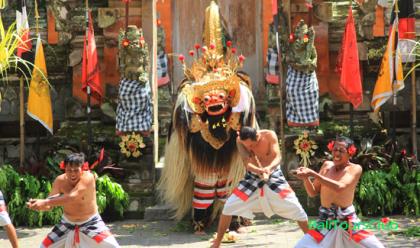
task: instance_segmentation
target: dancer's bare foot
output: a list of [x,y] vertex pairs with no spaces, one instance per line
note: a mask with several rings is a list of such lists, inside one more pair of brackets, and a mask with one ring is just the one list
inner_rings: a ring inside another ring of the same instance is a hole
[[221,244],[221,241],[216,241],[218,240],[215,239],[211,240],[211,246],[209,247],[214,248],[219,248]]

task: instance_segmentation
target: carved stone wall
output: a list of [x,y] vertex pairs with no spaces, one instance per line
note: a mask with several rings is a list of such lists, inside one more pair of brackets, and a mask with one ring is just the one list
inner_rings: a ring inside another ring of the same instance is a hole
[[[92,118],[94,134],[99,130],[106,131],[107,135],[101,134],[94,138],[94,145],[98,147],[105,146],[107,151],[111,154],[114,162],[124,169],[124,175],[120,181],[131,197],[128,216],[140,218],[145,208],[153,203],[155,176],[153,158],[153,142],[149,139],[145,139],[147,147],[143,152],[144,156],[137,159],[126,159],[119,151],[119,139],[115,134],[115,117],[109,117],[115,110],[120,76],[118,71],[117,60],[117,38],[119,30],[125,26],[125,14],[124,3],[120,0],[90,0],[89,4],[94,22],[95,37],[101,71],[101,79],[105,94],[106,109],[94,106],[92,112]],[[53,88],[52,93],[54,124],[55,134],[59,127],[72,123],[82,136],[86,133],[86,117],[85,102],[86,94],[81,91],[81,66],[83,46],[83,39],[86,25],[84,1],[72,0],[46,0],[39,5],[41,37],[44,41],[48,77]],[[0,82],[1,101],[0,122],[0,164],[19,162],[19,83],[16,77],[9,75],[8,84]],[[77,137],[60,136],[60,135],[51,136],[36,122],[26,115],[25,120],[25,149],[26,157],[35,154],[42,159],[51,147],[51,143],[68,141],[81,149],[85,147],[87,143],[86,138],[80,138],[77,144],[73,142]],[[142,0],[130,0],[129,24],[135,24],[141,27],[142,7]],[[15,1],[9,1],[9,6],[1,12],[4,24],[7,28],[15,19]],[[33,1],[27,1],[27,9],[30,27],[35,27]],[[35,37],[35,33],[31,32],[31,38]],[[28,91],[26,86],[25,90],[26,96]],[[27,100],[25,95],[25,105]]]

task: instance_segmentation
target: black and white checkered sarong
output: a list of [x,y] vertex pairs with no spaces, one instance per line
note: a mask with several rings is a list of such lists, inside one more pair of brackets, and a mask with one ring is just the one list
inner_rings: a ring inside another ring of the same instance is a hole
[[157,61],[157,67],[158,83],[158,87],[163,86],[169,83],[170,80],[168,72],[168,59],[166,54],[164,51],[160,51],[158,52]]
[[278,74],[279,72],[278,55],[275,49],[271,48],[268,48],[267,53],[267,70],[266,79],[267,83],[276,84],[280,83],[279,82],[279,76]]
[[149,131],[151,127],[152,123],[152,111],[151,92],[150,87],[148,83],[141,84],[141,83],[135,80],[129,80],[124,78],[120,81],[120,85],[118,99],[119,100],[117,109],[116,126],[116,130],[126,132],[131,131]]
[[319,92],[318,83],[315,71],[309,74],[298,71],[289,66],[287,73],[286,87],[287,95],[286,112],[287,118],[289,125],[293,124],[300,125],[310,124],[319,121]]
[[246,174],[244,179],[239,182],[239,184],[232,193],[240,198],[245,201],[259,188],[262,188],[266,183],[270,189],[275,192],[281,194],[288,194],[290,188],[280,168],[277,168],[270,176],[268,181],[266,182],[262,180],[256,175],[248,171]]
[[168,66],[168,62],[166,53],[163,51],[159,51],[158,55],[157,56],[157,70],[158,78],[162,78],[166,76],[167,76]]
[[61,223],[56,224],[52,230],[47,236],[41,244],[41,248],[48,247],[55,243],[59,240],[64,238],[70,231],[80,232],[86,235],[94,240],[98,243],[102,242],[103,240],[112,235],[100,216],[101,215],[97,214],[84,223],[77,225],[69,222],[63,217],[60,222]]

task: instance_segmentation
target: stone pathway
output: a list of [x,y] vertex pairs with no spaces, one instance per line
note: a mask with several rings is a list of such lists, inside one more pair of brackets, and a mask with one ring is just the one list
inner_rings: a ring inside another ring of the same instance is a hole
[[[172,221],[155,221],[133,220],[127,220],[125,221],[115,222],[108,224],[116,236],[121,246],[130,248],[139,247],[189,247],[194,248],[209,247],[209,241],[210,235],[199,237],[191,234],[192,230],[188,222],[184,222],[176,223]],[[237,243],[231,244],[226,244],[222,247],[236,248],[241,247],[273,247],[292,248],[302,236],[302,233],[294,222],[280,219],[265,219],[263,220],[255,220],[253,226],[249,227],[249,232],[245,234],[239,234]],[[379,239],[388,247],[399,247],[403,248],[414,247],[420,247],[420,237],[414,238],[405,237],[398,231],[393,234],[386,231],[380,231],[376,233]],[[45,236],[51,229],[51,227],[44,227],[34,229],[22,228],[18,228],[18,235],[20,239],[20,248],[27,248],[38,247]],[[420,224],[420,219],[411,219],[403,217],[392,217],[392,220],[396,220],[403,231],[408,227]],[[6,248],[11,247],[6,238],[6,233],[2,229],[0,232],[0,248]]]

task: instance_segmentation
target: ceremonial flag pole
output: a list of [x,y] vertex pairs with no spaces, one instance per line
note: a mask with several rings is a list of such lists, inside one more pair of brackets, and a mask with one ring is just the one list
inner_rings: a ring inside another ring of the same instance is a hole
[[[32,46],[31,42],[29,38],[29,26],[27,14],[26,9],[26,0],[20,0],[19,6],[16,12],[16,25],[19,36],[20,35],[21,39],[20,43],[17,49],[17,55],[23,59],[27,56],[29,59],[28,53],[30,53]],[[19,118],[20,126],[20,147],[19,151],[20,161],[19,166],[23,167],[25,155],[25,120],[24,87],[24,77],[26,77],[25,73],[27,70],[30,75],[30,70],[23,69],[19,78],[20,82],[19,86],[20,96],[19,100],[20,104]]]
[[417,95],[416,86],[416,77],[415,72],[416,74],[415,66],[415,62],[412,62],[412,67],[413,69],[411,73],[412,93],[412,110],[411,108],[412,114],[412,131],[411,129],[412,135],[412,153],[417,161],[418,161],[417,142],[417,106],[416,93]]
[[88,0],[85,0],[86,8],[86,29],[84,41],[84,45],[82,61],[82,91],[87,92],[87,108],[86,106],[87,114],[88,147],[89,145],[88,153],[88,157],[92,152],[93,144],[93,140],[91,122],[91,101],[92,97],[100,103],[101,103],[103,94],[102,86],[100,80],[100,70],[98,61],[97,50],[94,33],[93,20],[90,13],[88,5]]
[[154,164],[157,165],[159,158],[159,133],[158,110],[158,87],[157,64],[157,17],[156,8],[157,0],[153,0],[152,13],[153,31],[152,29],[153,36],[152,53],[153,55],[152,74],[153,100],[153,115],[154,119],[153,123],[154,143]]
[[278,62],[279,88],[279,94],[280,102],[279,100],[280,114],[280,124],[281,156],[282,157],[281,162],[282,166],[284,163],[286,153],[285,142],[285,135],[284,131],[285,127],[284,120],[284,112],[283,110],[284,106],[283,87],[284,83],[283,76],[284,72],[283,72],[281,52],[280,47],[278,25],[279,27],[279,21],[278,4],[277,0],[272,0],[272,12],[274,25],[276,32],[276,45]]
[[[93,139],[92,135],[91,118],[91,88],[88,82],[86,87],[87,99],[87,104],[86,108],[87,114],[87,123],[88,143],[88,153],[87,155],[89,159],[93,149],[92,147]],[[86,63],[84,66],[88,66],[88,60],[90,59],[87,53],[88,53],[88,49],[85,48],[88,47],[88,43],[90,42],[88,38],[89,22],[89,17],[88,0],[85,0],[85,6],[86,10],[85,14],[86,22],[85,39],[86,45],[83,51],[84,51],[84,56],[86,56]],[[83,71],[83,69],[87,70],[87,68],[82,68]]]

